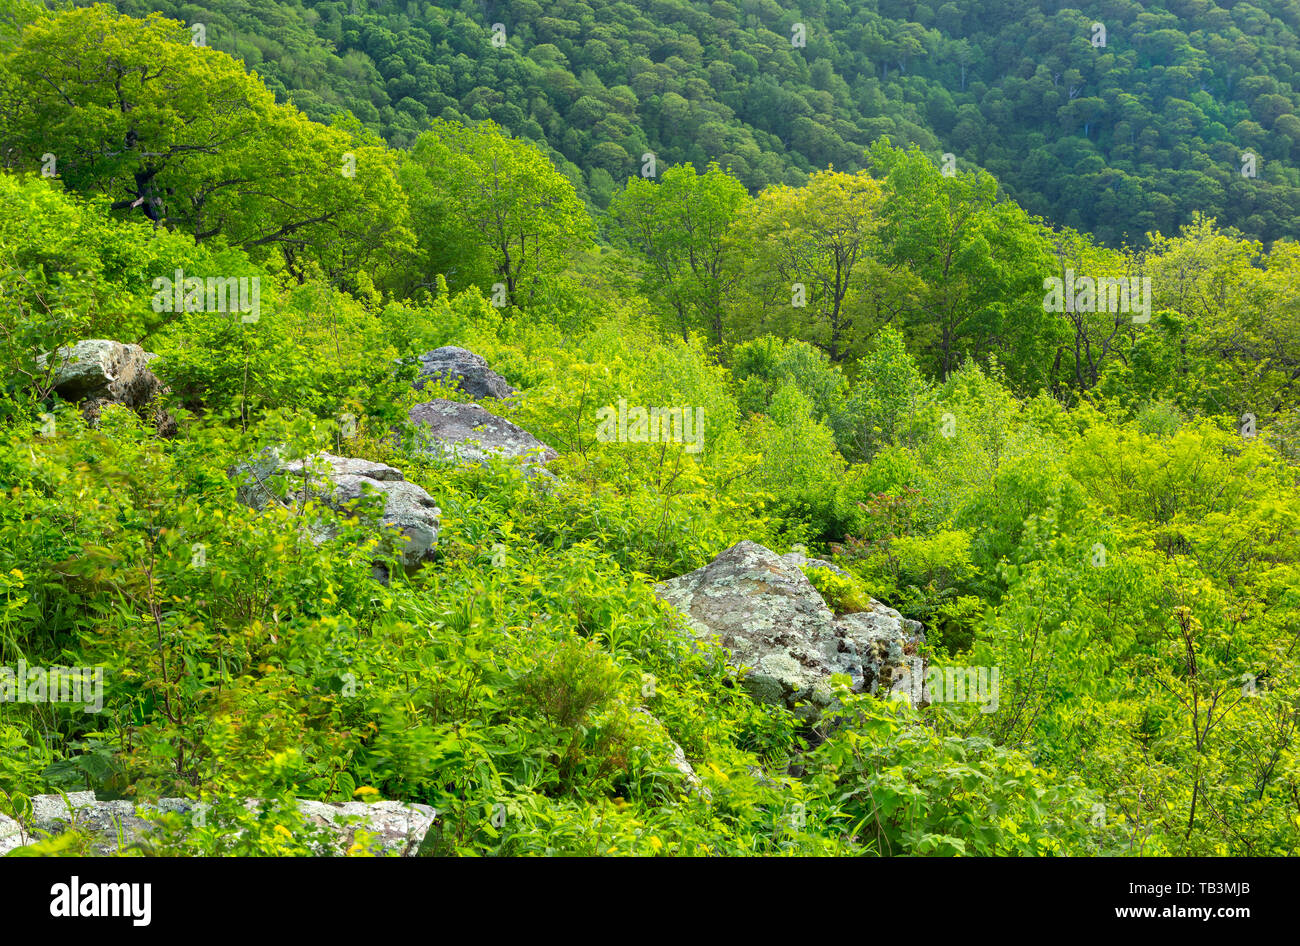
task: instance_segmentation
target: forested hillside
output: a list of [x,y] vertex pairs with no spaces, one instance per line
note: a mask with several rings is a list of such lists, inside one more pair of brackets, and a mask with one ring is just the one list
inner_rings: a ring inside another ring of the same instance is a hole
[[1175,232],[1200,211],[1265,242],[1293,233],[1300,217],[1299,10],[1287,0],[1218,4],[1206,0],[1112,1],[1088,8],[1053,2],[896,2],[619,0],[437,4],[402,0],[256,1],[237,5],[123,0],[116,8],[136,16],[155,10],[209,28],[211,45],[240,58],[309,116],[322,121],[349,111],[395,146],[409,146],[429,118],[493,121],[552,150],[581,194],[602,209],[649,152],[662,164],[719,162],[754,192],[771,183],[801,184],[818,168],[860,169],[865,147],[883,136],[989,170],[1028,212],[1091,234],[1107,245],[1140,244],[1148,231]]
[[[140,850],[190,854],[313,854],[300,805],[422,811],[420,838],[348,835],[340,853],[735,855],[1280,855],[1300,852],[1300,249],[1294,212],[1291,7],[1187,3],[1177,19],[1116,2],[1104,50],[1090,45],[1087,16],[1033,7],[809,5],[807,48],[790,46],[791,15],[773,3],[475,7],[249,4],[227,14],[186,6],[177,21],[128,4],[60,8],[0,0],[0,666],[0,852],[64,854],[104,850],[92,829],[53,830],[60,790],[137,804],[168,799]],[[26,681],[34,667],[96,670],[101,690],[68,700]],[[1259,150],[1259,178],[1242,178],[1238,150]],[[507,46],[492,46],[491,23],[507,23]]]

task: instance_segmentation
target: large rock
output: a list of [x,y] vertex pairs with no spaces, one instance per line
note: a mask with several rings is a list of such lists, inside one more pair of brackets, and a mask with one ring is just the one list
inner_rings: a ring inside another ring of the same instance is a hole
[[904,618],[895,610],[873,600],[872,610],[842,615],[836,622],[837,627],[854,646],[859,658],[862,677],[861,689],[871,693],[887,693],[893,690],[905,671],[913,674],[922,662],[916,655],[917,643],[925,638],[920,622]]
[[[101,856],[148,846],[155,827],[144,815],[173,812],[187,814],[195,809],[197,802],[187,799],[161,799],[156,803],[98,800],[92,791],[69,793],[66,801],[56,794],[32,797],[32,815],[21,824],[0,814],[0,857],[14,849],[50,837],[58,836],[74,826],[90,834],[92,849]],[[382,856],[413,856],[438,813],[425,805],[384,801],[368,804],[358,802],[332,803],[294,799],[305,829],[322,832],[323,840],[314,847],[319,855],[339,855],[351,851],[361,829],[372,835],[366,852]],[[257,811],[264,802],[248,798],[243,804],[249,811]]]
[[[101,339],[77,341],[73,346],[59,349],[53,354],[53,390],[66,400],[82,402],[82,412],[92,424],[97,422],[101,409],[108,404],[116,404],[140,412],[144,411],[156,397],[167,390],[148,365],[158,356],[136,345]],[[175,431],[175,421],[166,412],[157,411],[149,418],[160,432],[169,435]],[[51,366],[51,356],[43,355],[37,361],[42,368]]]
[[[853,642],[861,661],[864,689],[872,693],[890,690],[905,667],[914,669],[920,658],[915,658],[916,643],[924,639],[924,631],[921,622],[905,618],[898,612],[872,599],[871,610],[840,615],[836,623],[840,630]],[[782,560],[799,568],[805,573],[813,569],[826,569],[843,578],[853,578],[846,570],[826,560],[811,558],[800,552],[791,552],[781,556]]]
[[491,414],[480,406],[443,399],[436,399],[413,406],[408,414],[416,429],[416,449],[441,458],[483,463],[490,456],[518,458],[530,463],[543,465],[558,456],[556,452],[526,431],[509,421]]
[[[237,496],[240,501],[259,510],[270,504],[298,505],[311,498],[337,510],[344,510],[368,494],[377,494],[384,501],[377,525],[397,528],[407,539],[401,550],[403,564],[410,569],[432,559],[439,532],[441,511],[431,496],[422,488],[405,480],[401,472],[388,465],[363,459],[342,457],[322,453],[298,460],[284,460],[277,449],[270,448],[252,460],[232,468],[229,474],[237,481]],[[321,527],[313,533],[318,542],[332,537],[331,529]],[[275,478],[287,478],[287,491],[275,489]]]
[[454,383],[471,398],[504,398],[516,393],[516,389],[510,386],[503,377],[490,369],[485,359],[471,351],[453,346],[445,346],[418,356],[420,371],[413,384],[417,390],[422,390],[430,380],[442,380]]
[[700,569],[656,586],[656,595],[681,611],[698,637],[714,637],[733,654],[734,662],[749,669],[744,685],[760,701],[787,706],[806,719],[815,719],[834,702],[830,677],[834,674],[847,674],[855,691],[881,692],[916,651],[920,625],[873,601],[872,610],[837,618],[796,564],[751,541],[743,541],[721,553],[714,561]]

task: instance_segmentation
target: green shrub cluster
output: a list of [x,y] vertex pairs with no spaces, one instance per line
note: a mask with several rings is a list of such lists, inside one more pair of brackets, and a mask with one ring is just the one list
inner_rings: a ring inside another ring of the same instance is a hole
[[[987,273],[989,249],[1021,248],[988,296],[1042,274],[1012,208],[979,204],[980,180],[944,184],[919,155],[878,149],[882,180],[824,172],[803,192],[779,188],[739,218],[770,269],[790,262],[770,214],[793,207],[805,236],[836,194],[849,194],[885,237],[870,263],[902,274],[888,296],[815,294],[810,313],[777,312],[748,284],[730,309],[722,270],[675,270],[657,281],[653,245],[594,246],[569,192],[550,178],[530,190],[538,156],[485,126],[417,149],[422,175],[345,126],[325,129],[251,96],[301,139],[302,177],[272,178],[285,193],[342,207],[372,187],[394,202],[308,224],[250,191],[230,196],[243,228],[195,238],[189,217],[149,221],[112,204],[124,179],[78,151],[64,188],[28,173],[0,175],[0,317],[0,663],[103,667],[104,712],[51,703],[0,702],[0,811],[22,815],[34,794],[90,788],[105,798],[187,797],[214,806],[201,830],[164,817],[159,851],[307,855],[312,839],[286,806],[247,812],[240,799],[406,800],[438,809],[427,854],[927,854],[1286,854],[1300,849],[1296,633],[1300,633],[1300,524],[1295,407],[1283,311],[1297,254],[1282,241],[1268,255],[1207,225],[1153,246],[1155,271],[1191,279],[1119,356],[1067,384],[1043,369],[1056,345],[1095,336],[1096,323],[1064,337],[1027,328],[995,356],[981,341],[1024,326],[977,293],[929,323],[881,330],[891,306],[913,312],[943,296],[943,279],[923,267],[950,238],[899,213],[898,193],[969,200],[985,241],[960,247],[967,274]],[[721,648],[696,640],[652,584],[698,568],[741,539],[830,559],[851,577],[812,567],[806,574],[837,615],[865,610],[874,598],[925,624],[930,668],[997,670],[997,707],[937,697],[917,705],[844,691],[832,718],[814,731],[785,709],[753,702]],[[342,512],[304,501],[255,511],[239,503],[228,470],[274,444],[299,457],[324,450],[391,464],[434,497],[443,514],[435,561],[382,585],[371,570],[398,538],[378,534],[366,504]],[[447,384],[411,389],[417,355],[450,343],[481,353],[523,395],[483,404],[557,449],[549,480],[501,460],[464,466],[421,454],[400,434],[417,399],[466,396]],[[80,338],[116,338],[154,350],[178,431],[168,438],[127,408],[107,406],[93,425],[59,395],[37,357]],[[41,16],[27,33],[0,32],[5,103],[45,49],[91,21],[132,57],[155,29],[96,10]],[[231,313],[154,311],[150,283],[179,269],[260,278],[263,303],[255,323]],[[701,446],[602,438],[597,413],[621,403],[703,411]],[[527,232],[557,199],[545,253],[500,269],[487,208],[507,205]],[[439,235],[451,234],[504,289],[374,262],[418,249],[431,267]],[[189,81],[253,82],[209,49],[192,61],[170,48]],[[312,177],[337,145],[375,159],[361,183]],[[199,161],[166,169],[173,187],[197,196],[223,165]],[[508,192],[485,195],[475,167],[496,159]],[[883,316],[841,346],[846,311]],[[89,840],[74,833],[35,852],[76,854]],[[271,160],[254,137],[235,158],[264,169]],[[1205,308],[1206,286],[1230,301],[1222,313]],[[672,764],[676,743],[699,783]],[[418,191],[407,221],[402,186]]]

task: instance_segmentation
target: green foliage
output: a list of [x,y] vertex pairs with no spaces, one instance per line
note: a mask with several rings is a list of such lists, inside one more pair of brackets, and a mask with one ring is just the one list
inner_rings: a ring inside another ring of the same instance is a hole
[[2,409],[13,403],[44,403],[52,393],[54,363],[41,361],[44,354],[85,337],[104,337],[130,341],[143,340],[167,323],[172,314],[155,312],[151,304],[155,277],[173,278],[176,270],[223,272],[243,260],[234,253],[213,254],[186,237],[146,225],[106,219],[106,202],[99,198],[83,204],[64,194],[46,180],[0,175],[0,197],[11,210],[0,223],[0,329],[0,370],[6,395]]
[[844,694],[844,729],[813,752],[810,783],[836,801],[836,820],[871,852],[883,855],[907,853],[916,855],[1025,856],[1061,855],[1089,849],[1087,796],[1073,778],[1054,784],[1021,753],[978,737],[940,736],[919,722],[905,702],[882,702],[860,695]]
[[[413,215],[421,249],[421,272],[448,275],[450,286],[492,288],[487,279],[501,280],[507,302],[534,301],[539,277],[561,270],[571,255],[589,238],[590,221],[569,180],[552,167],[546,155],[530,143],[510,138],[491,123],[471,127],[439,120],[415,142],[402,172],[402,185],[411,194]],[[464,266],[465,272],[451,272]]]
[[741,275],[737,283],[744,293],[737,306],[747,325],[777,327],[781,334],[806,339],[825,351],[831,362],[838,362],[860,345],[871,325],[856,303],[860,279],[867,268],[885,194],[880,184],[865,173],[847,174],[828,169],[814,173],[801,188],[779,185],[764,189],[736,220],[728,247],[732,267]]
[[853,579],[844,577],[825,567],[804,567],[802,571],[824,600],[829,608],[837,615],[866,611],[870,610],[872,606],[871,596]]
[[[1295,161],[1300,132],[1294,60],[1297,25],[1287,3],[1266,0],[1249,5],[1121,4],[1105,11],[1106,46],[1092,45],[1095,10],[1008,0],[994,10],[974,0],[915,6],[902,4],[679,3],[642,8],[605,0],[502,6],[507,43],[494,45],[490,15],[457,6],[374,0],[353,6],[282,0],[236,7],[169,0],[117,0],[118,10],[140,17],[152,11],[207,24],[210,44],[241,59],[312,118],[325,123],[348,110],[396,147],[408,147],[432,119],[489,120],[548,149],[599,207],[614,183],[641,172],[645,153],[656,155],[659,166],[719,163],[754,193],[773,184],[797,185],[828,164],[851,173],[866,166],[865,149],[882,137],[985,167],[1006,184],[1027,210],[1115,245],[1140,241],[1149,231],[1173,232],[1202,210],[1264,242],[1289,233],[1300,183]],[[1256,178],[1242,175],[1244,152],[1257,156]],[[795,22],[806,27],[807,47],[793,44]]]
[[190,29],[156,14],[143,21],[121,16],[99,4],[31,22],[6,52],[0,65],[9,80],[1,90],[0,129],[7,169],[34,172],[52,169],[71,191],[104,194],[125,217],[176,228],[202,242],[219,236],[261,258],[278,248],[284,267],[300,277],[314,265],[336,280],[364,266],[383,266],[409,243],[404,202],[394,183],[395,160],[373,135],[311,123],[295,109],[275,104],[273,95],[228,54],[191,42]]
[[[1191,162],[1261,142],[1255,118],[1287,137],[1289,85],[1231,71],[1273,58],[1266,44],[1194,69],[1200,50],[1237,34],[1216,20],[1186,45],[1142,22],[1092,57],[1144,82],[1111,132],[1112,74],[1075,61],[1076,13],[943,7],[906,23],[870,6],[807,12],[816,49],[796,56],[782,38],[794,15],[777,5],[668,8],[630,28],[623,7],[518,17],[502,50],[462,11],[374,2],[364,11],[276,2],[202,14],[215,44],[264,69],[266,83],[171,20],[0,3],[0,198],[0,582],[0,661],[103,667],[104,712],[56,703],[0,703],[0,811],[24,816],[35,794],[90,789],[107,798],[184,797],[213,805],[206,825],[163,814],[150,854],[311,855],[319,841],[285,801],[396,798],[440,811],[423,853],[466,855],[1282,855],[1300,850],[1296,634],[1300,580],[1294,242],[1254,240],[1277,228],[1271,201],[1294,184],[1272,149],[1247,237],[1204,216],[1178,227],[1183,202],[1214,212],[1218,195],[1153,169],[1160,143],[1126,125],[1191,75],[1222,93],[1173,97]],[[746,538],[774,548],[813,543],[850,573],[805,571],[836,615],[867,610],[873,597],[925,624],[931,668],[997,672],[997,705],[848,694],[817,739],[786,709],[753,703],[721,647],[699,639],[653,589]],[[401,535],[377,529],[373,499],[339,512],[307,499],[254,511],[239,502],[228,471],[273,444],[299,458],[324,450],[391,464],[437,500],[442,523],[434,562],[375,581]],[[557,450],[546,476],[502,459],[463,466],[413,451],[399,434],[418,398],[464,396],[449,383],[412,391],[416,355],[452,343],[480,352],[522,395],[483,403]],[[49,352],[92,336],[140,343],[151,351],[180,428],[169,439],[119,406],[88,419],[55,393]],[[1047,312],[1042,280],[1065,270],[1153,276],[1151,322],[1109,312]],[[260,280],[259,317],[153,306],[156,280],[180,271]],[[1076,183],[1123,171],[1095,202],[1113,216],[1090,237],[1029,215],[1064,203],[1026,185],[1068,158]],[[614,437],[602,418],[627,407],[691,412],[698,437]],[[985,172],[944,173],[925,152],[876,141],[888,134],[937,150],[925,123],[1001,172],[1023,209]],[[1031,22],[1032,69],[997,74],[979,47]],[[92,839],[77,831],[27,847],[23,854],[85,854]],[[1149,220],[1161,223],[1142,250],[1098,246]],[[1037,138],[986,136],[1036,115]],[[36,177],[47,149],[58,159],[56,182]],[[653,183],[635,165],[648,150],[660,161]],[[257,37],[274,11],[278,43]],[[412,150],[390,153],[367,127]]]
[[670,306],[676,315],[678,328],[685,339],[691,330],[706,330],[715,344],[723,344],[724,297],[737,277],[725,258],[728,230],[749,198],[740,182],[713,163],[700,175],[690,164],[668,168],[656,182],[634,176],[609,204],[609,218],[616,239],[646,259],[647,269],[642,282],[644,289]]
[[856,363],[854,384],[842,410],[835,415],[833,423],[842,450],[849,458],[869,460],[884,446],[916,443],[924,429],[933,424],[928,401],[929,387],[907,350],[903,336],[891,327],[886,325],[874,338],[868,352]]
[[777,510],[783,517],[807,523],[813,537],[836,534],[837,496],[840,476],[846,464],[838,453],[831,430],[815,419],[812,402],[792,383],[786,383],[776,394],[767,414],[756,415],[747,422],[746,438],[761,450],[762,462],[755,477],[759,487],[777,496]]

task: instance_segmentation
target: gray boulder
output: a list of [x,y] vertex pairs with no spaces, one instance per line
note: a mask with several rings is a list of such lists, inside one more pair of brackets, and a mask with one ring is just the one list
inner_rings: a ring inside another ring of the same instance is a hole
[[412,386],[421,391],[430,380],[440,380],[453,382],[471,398],[504,398],[516,393],[516,389],[509,385],[503,377],[490,369],[485,359],[471,351],[453,346],[445,346],[418,356],[420,371]]
[[[0,814],[0,857],[19,847],[64,833],[74,827],[91,835],[91,850],[103,856],[147,847],[156,829],[147,816],[170,812],[186,814],[196,809],[195,800],[166,798],[154,803],[98,800],[92,791],[69,793],[66,800],[57,794],[32,797],[32,814],[23,824]],[[320,855],[340,855],[350,850],[362,828],[372,836],[367,851],[380,856],[413,856],[437,816],[436,810],[424,805],[385,801],[368,804],[357,802],[333,803],[294,799],[305,830],[315,831],[314,851]],[[244,808],[255,812],[265,803],[257,798],[244,801]]]
[[[156,397],[168,390],[148,366],[157,356],[136,345],[101,339],[88,339],[38,358],[39,366],[53,371],[53,390],[65,400],[81,402],[83,414],[92,425],[98,422],[100,411],[105,406],[113,403],[142,413]],[[157,411],[149,418],[161,433],[169,435],[175,432],[175,421],[165,412]]]
[[[835,623],[857,650],[861,663],[864,690],[872,693],[890,690],[903,669],[915,666],[915,643],[925,640],[921,622],[901,617],[900,613],[872,599],[872,607],[870,611],[842,614]],[[826,569],[843,578],[853,578],[846,570],[826,560],[811,558],[800,552],[791,552],[781,556],[782,560],[798,567],[806,573],[809,569]]]
[[851,577],[846,570],[830,562],[820,559],[811,558],[800,552],[790,552],[781,556],[782,560],[802,569],[817,568],[825,568],[845,579]]
[[873,610],[842,615],[836,622],[837,627],[853,645],[859,657],[862,679],[862,689],[871,693],[888,693],[900,679],[905,671],[914,672],[921,658],[916,657],[917,644],[925,638],[920,622],[904,618],[895,610],[873,600]]
[[490,413],[480,406],[443,399],[437,399],[411,407],[408,416],[417,429],[416,450],[445,459],[483,463],[491,456],[523,459],[526,463],[542,465],[559,456],[556,452],[529,433],[511,422]]
[[835,673],[853,673],[856,655],[841,652],[841,639],[835,633],[834,616],[804,574],[761,545],[746,540],[722,552],[710,565],[656,586],[657,594],[684,614],[693,632],[702,639],[713,635],[733,656],[737,664],[750,668],[745,682],[753,697],[763,702],[789,705],[808,703],[796,711],[814,717],[834,700],[828,678]]
[[835,702],[830,677],[834,674],[848,675],[853,691],[880,692],[915,652],[920,625],[873,601],[872,610],[837,618],[796,564],[751,541],[743,541],[721,553],[714,561],[698,570],[656,585],[656,594],[681,612],[698,638],[715,637],[732,655],[735,663],[748,669],[744,685],[758,701],[788,706],[804,719],[814,720]]
[[[405,480],[401,472],[388,465],[363,459],[343,457],[322,453],[298,460],[284,460],[277,449],[270,448],[252,460],[234,467],[228,473],[236,480],[238,501],[259,510],[271,504],[298,506],[310,498],[337,510],[344,510],[370,494],[383,503],[377,518],[377,526],[397,528],[407,539],[401,549],[403,565],[412,568],[432,559],[439,532],[441,511],[431,496],[422,488]],[[321,541],[332,537],[332,531],[322,523],[313,530],[313,540]],[[278,477],[287,480],[287,491],[274,488]]]

